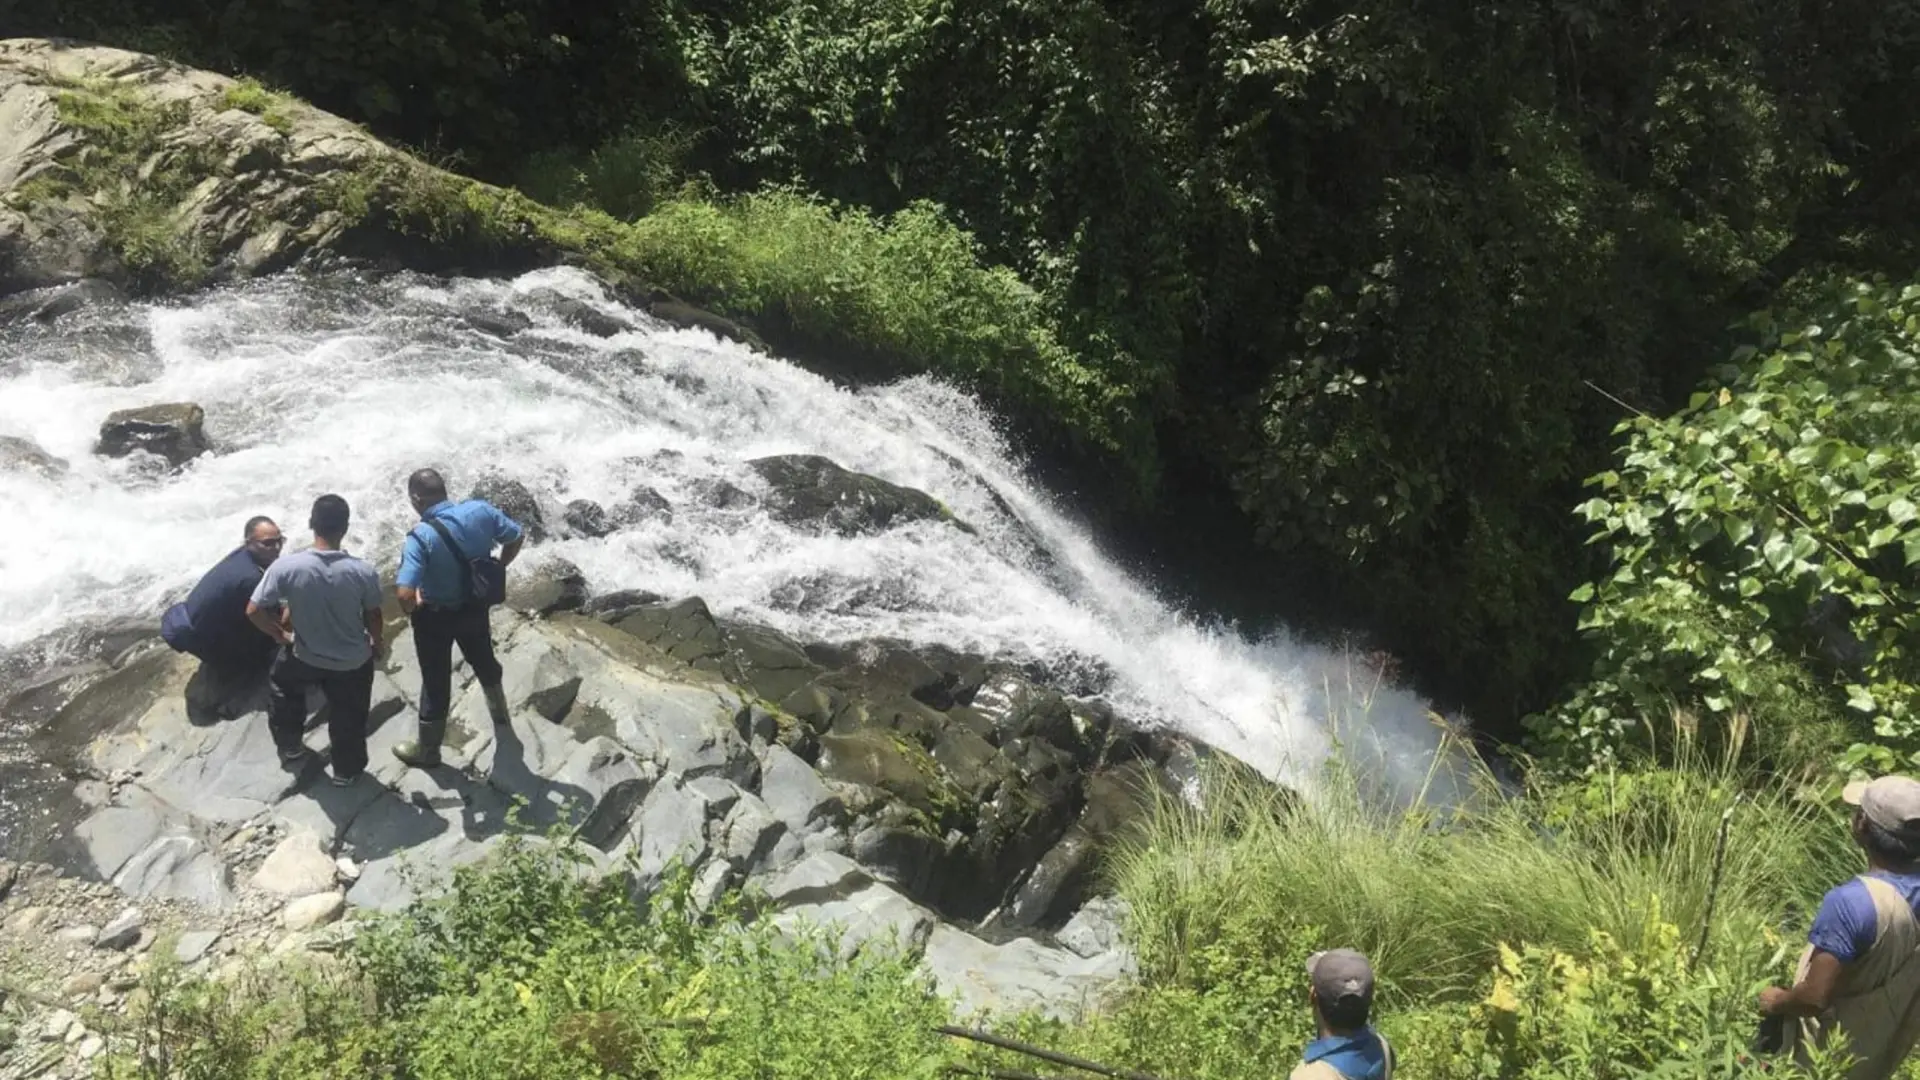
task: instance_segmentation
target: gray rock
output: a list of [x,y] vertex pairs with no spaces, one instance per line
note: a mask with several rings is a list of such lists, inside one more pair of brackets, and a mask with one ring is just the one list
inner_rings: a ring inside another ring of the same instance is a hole
[[669,779],[655,786],[642,807],[636,823],[638,842],[636,872],[642,887],[649,890],[655,886],[670,863],[675,860],[690,868],[698,868],[707,858],[711,849],[705,832],[709,803],[699,793]]
[[0,436],[0,471],[30,471],[50,479],[64,475],[69,469],[68,462],[49,454],[31,440],[14,436]]
[[190,402],[147,406],[113,412],[101,425],[96,452],[106,457],[124,457],[139,450],[159,456],[176,468],[207,451],[209,446],[203,429],[205,414],[199,405]]
[[1090,958],[1118,950],[1124,946],[1124,928],[1128,909],[1124,901],[1116,897],[1095,897],[1087,902],[1055,935],[1056,941],[1063,947],[1082,957]]
[[138,942],[144,925],[144,917],[139,907],[129,907],[105,926],[100,932],[94,943],[97,948],[115,950],[126,950]]
[[721,856],[751,873],[760,869],[770,856],[778,842],[788,831],[786,824],[777,819],[763,801],[748,794],[732,806],[716,830],[715,845]]
[[702,912],[710,911],[739,879],[738,871],[729,863],[723,860],[713,860],[706,864],[698,873],[692,887],[691,898],[696,910]]
[[105,1050],[105,1042],[99,1035],[89,1034],[81,1039],[75,1049],[76,1055],[83,1061],[91,1061]]
[[190,965],[199,961],[221,937],[221,930],[191,930],[181,934],[175,943],[174,958],[180,965]]
[[550,293],[547,298],[553,310],[566,322],[590,334],[600,337],[611,337],[633,329],[632,325],[624,319],[610,314],[583,300]]
[[532,320],[524,314],[513,310],[496,311],[478,309],[462,312],[462,318],[473,328],[499,338],[507,338],[532,327]]
[[60,929],[54,935],[55,940],[67,944],[91,944],[98,938],[100,931],[98,927],[86,923]]
[[809,855],[793,866],[773,876],[764,886],[769,901],[777,907],[816,905],[844,899],[872,882],[871,876],[860,865],[844,855],[826,852]]
[[943,506],[928,494],[848,469],[818,455],[787,455],[756,459],[749,464],[768,484],[771,491],[768,503],[777,518],[791,525],[823,528],[847,536],[877,532],[914,521],[953,519]]
[[506,605],[515,610],[538,615],[548,615],[564,611],[577,610],[585,605],[590,595],[587,579],[572,562],[555,557],[530,575],[510,571]]
[[283,909],[280,919],[282,926],[292,932],[301,932],[331,923],[340,917],[345,907],[345,895],[337,891],[306,896],[291,902]]
[[337,868],[333,857],[323,851],[316,836],[307,832],[294,832],[281,841],[262,863],[250,881],[252,887],[279,897],[291,899],[332,891],[336,884]]
[[18,878],[18,869],[15,863],[8,860],[0,859],[0,902],[4,902],[10,894]]
[[571,535],[592,539],[604,538],[614,532],[617,526],[603,506],[593,501],[584,499],[576,499],[567,503],[563,515],[563,523]]
[[99,972],[79,972],[67,977],[60,985],[60,996],[64,999],[72,999],[76,997],[90,997],[98,993],[105,983],[104,977]]
[[876,949],[911,953],[923,947],[936,922],[934,914],[884,885],[871,883],[843,899],[790,908],[771,917],[772,926],[790,936],[812,926],[838,936],[838,950],[843,957],[865,949]]
[[611,523],[617,527],[655,521],[670,524],[674,518],[672,504],[654,488],[643,485],[634,489],[629,498],[611,511]]
[[727,815],[745,794],[739,786],[718,776],[703,776],[687,781],[687,786],[708,802],[708,815],[717,818]]
[[528,544],[538,543],[547,537],[544,518],[537,500],[531,491],[522,482],[497,473],[491,473],[481,477],[473,487],[468,497],[489,502],[522,526]]
[[638,608],[612,624],[677,660],[694,667],[715,672],[722,670],[728,653],[722,630],[703,600],[697,597],[689,597],[682,600]]
[[841,804],[813,769],[786,748],[777,745],[768,747],[765,755],[759,792],[775,817],[797,833],[804,833],[817,822],[831,818],[841,811]]
[[37,1030],[36,1037],[40,1042],[53,1043],[66,1041],[67,1033],[80,1021],[73,1013],[65,1009],[55,1009],[44,1017]]
[[1129,956],[1111,953],[1087,958],[1022,937],[997,946],[949,926],[934,926],[926,941],[923,963],[942,994],[956,996],[958,1012],[965,1017],[989,1012],[1002,1015],[1032,1011],[1054,1018],[1072,1021],[1101,1006],[1119,983],[1135,971]]

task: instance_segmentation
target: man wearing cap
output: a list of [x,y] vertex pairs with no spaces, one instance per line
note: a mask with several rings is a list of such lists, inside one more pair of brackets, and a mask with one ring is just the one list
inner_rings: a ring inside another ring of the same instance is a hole
[[1828,891],[1817,913],[1792,988],[1767,987],[1758,998],[1762,1014],[1799,1020],[1792,1033],[1802,1046],[1844,1032],[1856,1062],[1847,1080],[1885,1080],[1896,1072],[1920,1036],[1920,902],[1920,781],[1899,775],[1847,785],[1842,799],[1855,808],[1850,826],[1854,840],[1865,850],[1868,871]]
[[1391,1080],[1393,1068],[1392,1052],[1385,1039],[1371,1029],[1369,1020],[1375,980],[1369,961],[1360,953],[1344,948],[1315,953],[1306,964],[1310,985],[1309,996],[1320,1036],[1304,1048],[1303,1063],[1292,1071],[1289,1080]]

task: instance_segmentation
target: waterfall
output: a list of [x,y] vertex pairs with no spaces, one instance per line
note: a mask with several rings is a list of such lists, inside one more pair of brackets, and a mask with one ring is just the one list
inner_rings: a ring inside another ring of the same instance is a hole
[[[1175,728],[1280,780],[1306,787],[1336,738],[1364,746],[1393,787],[1409,791],[1425,774],[1440,736],[1424,703],[1347,655],[1277,634],[1256,638],[1178,610],[1107,557],[1065,509],[1027,479],[988,411],[968,393],[925,376],[856,391],[699,331],[668,328],[608,299],[588,275],[557,268],[506,281],[278,277],[217,290],[181,301],[87,310],[49,327],[27,322],[0,330],[0,435],[29,438],[70,466],[54,477],[16,468],[0,476],[0,652],[41,642],[104,620],[154,616],[239,540],[243,521],[258,513],[275,517],[297,548],[306,544],[305,513],[315,495],[336,491],[354,507],[348,547],[390,571],[413,517],[402,488],[410,470],[435,465],[461,493],[487,471],[518,479],[541,500],[553,532],[565,502],[584,498],[613,509],[650,487],[673,508],[600,539],[562,535],[530,550],[529,559],[564,558],[580,567],[596,592],[630,588],[704,597],[717,614],[769,624],[803,640],[906,639],[1035,664],[1086,685],[1134,720]],[[933,494],[973,531],[925,521],[870,536],[813,535],[776,522],[749,497],[765,486],[747,462],[776,453],[810,453]],[[216,450],[171,474],[143,456],[106,460],[91,453],[101,420],[116,409],[178,400],[202,404]],[[571,327],[562,307],[582,301],[634,327],[604,339]]]

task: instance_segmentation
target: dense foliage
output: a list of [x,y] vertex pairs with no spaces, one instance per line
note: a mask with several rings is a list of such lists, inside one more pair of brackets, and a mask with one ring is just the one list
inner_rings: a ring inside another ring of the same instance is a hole
[[1679,706],[1725,724],[1735,716],[1751,718],[1775,743],[1833,741],[1849,746],[1846,764],[1888,770],[1920,762],[1920,716],[1913,709],[1920,641],[1920,448],[1920,285],[1854,281],[1829,287],[1804,311],[1761,311],[1746,324],[1754,337],[1685,409],[1668,417],[1638,416],[1621,426],[1628,437],[1617,466],[1590,481],[1600,492],[1580,509],[1612,556],[1608,572],[1573,595],[1586,606],[1581,625],[1599,646],[1594,676],[1568,706],[1539,725],[1545,742],[1585,762],[1639,741],[1640,719]]
[[[1508,5],[1138,0],[999,0],[961,6],[941,0],[629,0],[597,6],[538,0],[456,0],[429,6],[197,0],[0,0],[0,22],[11,32],[66,30],[254,74],[548,198],[586,199],[625,219],[669,200],[673,175],[704,174],[728,194],[787,184],[878,215],[944,213],[1034,288],[1047,337],[1126,414],[1115,494],[1150,484],[1162,459],[1234,500],[1280,563],[1332,583],[1347,613],[1496,731],[1549,702],[1576,668],[1569,591],[1593,566],[1565,509],[1604,460],[1617,411],[1589,382],[1654,413],[1696,384],[1728,321],[1810,266],[1905,269],[1912,252],[1915,188],[1904,180],[1920,157],[1920,4],[1850,0],[1808,7],[1779,0],[1717,0],[1705,7],[1599,1]],[[983,381],[1019,399],[1026,347],[992,357],[1002,370]]]

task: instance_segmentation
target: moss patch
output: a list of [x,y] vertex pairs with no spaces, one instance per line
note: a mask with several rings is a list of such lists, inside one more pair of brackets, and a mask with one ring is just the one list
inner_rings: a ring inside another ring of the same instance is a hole
[[291,134],[293,126],[288,110],[293,99],[268,88],[254,79],[244,78],[219,97],[219,108],[223,110],[240,110],[257,116],[269,127],[283,135]]
[[179,207],[203,179],[222,172],[222,156],[216,148],[171,139],[189,120],[189,106],[183,101],[160,107],[142,100],[136,92],[107,80],[64,82],[54,101],[62,122],[85,138],[59,161],[59,172],[31,181],[38,197],[84,194],[94,203],[94,220],[126,268],[135,288],[194,286],[205,279],[209,266],[203,244],[180,225]]

